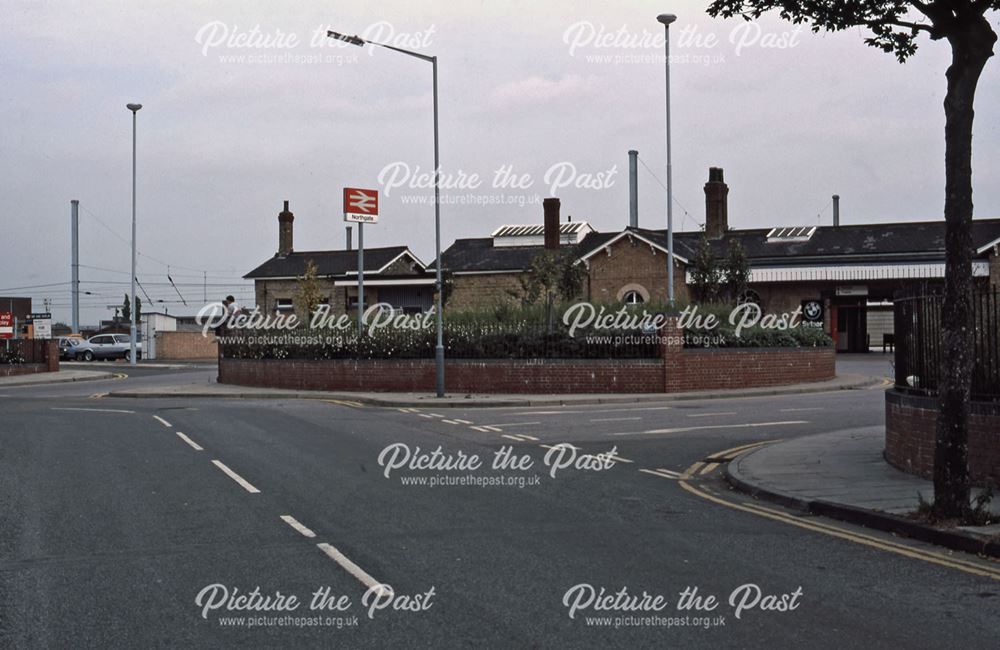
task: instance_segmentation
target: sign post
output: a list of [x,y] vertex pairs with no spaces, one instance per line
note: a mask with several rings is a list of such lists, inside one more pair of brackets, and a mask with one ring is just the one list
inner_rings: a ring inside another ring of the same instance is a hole
[[357,317],[359,338],[363,333],[364,291],[364,241],[363,236],[365,223],[376,224],[378,219],[378,191],[374,189],[366,189],[345,187],[343,191],[344,215],[345,222],[353,222],[358,224],[358,261],[357,265],[358,281],[358,294]]
[[32,338],[37,339],[48,339],[52,337],[52,333],[51,322],[52,318],[51,313],[31,313],[29,316],[32,326]]

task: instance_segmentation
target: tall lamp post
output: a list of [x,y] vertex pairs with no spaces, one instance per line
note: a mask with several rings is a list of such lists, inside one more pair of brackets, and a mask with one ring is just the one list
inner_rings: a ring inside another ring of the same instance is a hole
[[436,368],[436,393],[438,397],[444,397],[444,357],[443,334],[443,288],[441,264],[440,231],[440,178],[438,120],[437,63],[437,58],[390,45],[366,40],[356,35],[347,35],[328,30],[329,37],[362,47],[366,44],[382,47],[432,63],[433,86],[434,182],[435,229],[436,287],[436,346],[435,350]]
[[672,14],[662,14],[657,17],[658,21],[664,25],[665,31],[665,60],[666,100],[665,104],[666,122],[667,215],[668,275],[668,300],[670,307],[674,306],[674,264],[673,241],[672,196],[671,131],[670,90],[670,24],[676,21],[676,16]]
[[131,270],[130,325],[130,353],[129,364],[135,367],[137,358],[136,341],[136,211],[136,113],[143,107],[139,103],[130,103],[126,106],[132,113],[133,117],[132,150],[132,187]]

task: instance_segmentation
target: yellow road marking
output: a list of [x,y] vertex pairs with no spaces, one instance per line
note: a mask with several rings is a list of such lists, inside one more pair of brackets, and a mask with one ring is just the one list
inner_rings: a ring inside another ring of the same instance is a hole
[[323,401],[349,407],[359,408],[363,406],[362,402],[347,400],[323,400]]
[[680,481],[681,487],[691,493],[714,503],[813,531],[893,553],[970,573],[984,577],[1000,580],[1000,572],[968,562],[944,556],[928,551],[919,550],[868,536],[851,532],[828,525],[801,521],[777,512],[753,507],[748,505],[734,503],[707,493],[684,481]]
[[735,447],[722,451],[711,454],[710,457],[717,458],[725,458],[732,454],[738,453],[753,448],[776,442],[778,440],[767,440],[743,445]]
[[705,464],[699,461],[693,464],[681,475],[683,479],[689,478],[695,474],[698,470],[698,469]]
[[706,465],[701,469],[700,474],[702,475],[706,475],[710,473],[716,469],[720,464],[716,462],[713,462]]

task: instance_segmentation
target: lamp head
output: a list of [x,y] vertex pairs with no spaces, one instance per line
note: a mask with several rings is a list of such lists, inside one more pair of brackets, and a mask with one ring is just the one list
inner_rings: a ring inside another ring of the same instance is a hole
[[677,16],[672,14],[661,14],[657,16],[657,20],[667,26],[676,21]]
[[346,42],[358,46],[364,46],[365,41],[356,35],[348,35],[339,33],[334,31],[328,30],[327,35],[332,38]]
[[126,105],[128,109],[134,113],[141,109],[142,108],[142,104],[134,103],[130,103]]

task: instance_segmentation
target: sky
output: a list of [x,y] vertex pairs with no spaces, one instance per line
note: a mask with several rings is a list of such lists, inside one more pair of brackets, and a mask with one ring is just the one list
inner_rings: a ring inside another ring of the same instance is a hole
[[[704,220],[704,187],[710,166],[723,167],[728,185],[731,228],[830,224],[832,194],[840,194],[842,224],[943,219],[944,91],[949,47],[922,38],[917,56],[904,65],[863,43],[863,29],[820,35],[769,16],[754,24],[708,17],[705,2],[446,2],[440,1],[144,2],[5,0],[0,30],[0,182],[0,295],[30,295],[38,312],[48,299],[55,320],[70,320],[70,200],[79,199],[83,324],[110,317],[129,289],[132,127],[128,101],[144,104],[137,116],[138,279],[159,310],[188,315],[231,292],[243,303],[252,303],[252,283],[239,279],[277,251],[277,215],[286,199],[294,215],[295,250],[330,250],[344,247],[343,186],[380,189],[380,222],[365,229],[365,246],[408,245],[425,264],[434,259],[432,70],[430,63],[388,50],[338,43],[322,36],[329,28],[438,57],[440,155],[443,181],[442,248],[458,238],[487,236],[499,225],[542,223],[541,198],[559,196],[564,217],[587,221],[600,232],[621,229],[628,221],[628,149],[639,150],[639,225],[666,227],[665,72],[660,12],[678,14],[671,31],[672,152],[676,228],[694,231]],[[974,162],[976,218],[1000,217],[1000,61],[988,64],[977,96]]]

